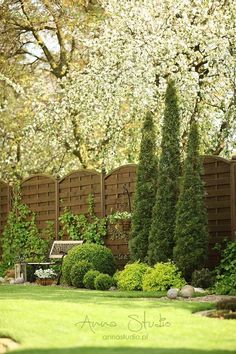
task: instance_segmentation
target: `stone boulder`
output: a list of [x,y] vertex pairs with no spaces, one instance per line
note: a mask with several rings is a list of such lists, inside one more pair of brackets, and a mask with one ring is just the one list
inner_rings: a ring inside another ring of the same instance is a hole
[[167,297],[170,299],[176,299],[178,295],[179,289],[175,288],[172,288],[168,290],[167,293]]
[[109,291],[116,291],[118,289],[114,286],[113,286],[109,288]]
[[185,285],[185,286],[181,288],[180,292],[180,296],[184,298],[190,298],[194,295],[195,291],[193,286],[187,285]]

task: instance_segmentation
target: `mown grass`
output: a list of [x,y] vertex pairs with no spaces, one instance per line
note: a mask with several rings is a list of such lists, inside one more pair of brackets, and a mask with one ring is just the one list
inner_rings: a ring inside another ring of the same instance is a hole
[[[12,337],[21,344],[21,348],[17,351],[21,354],[73,354],[77,353],[88,354],[151,354],[158,353],[168,354],[172,353],[181,354],[212,354],[235,353],[236,347],[236,339],[235,334],[236,324],[235,320],[230,321],[213,319],[193,315],[193,312],[213,308],[214,304],[177,301],[172,301],[154,298],[153,293],[129,292],[108,292],[88,291],[59,287],[21,286],[11,286],[1,285],[0,290],[0,334]],[[162,296],[161,293],[154,296]]]

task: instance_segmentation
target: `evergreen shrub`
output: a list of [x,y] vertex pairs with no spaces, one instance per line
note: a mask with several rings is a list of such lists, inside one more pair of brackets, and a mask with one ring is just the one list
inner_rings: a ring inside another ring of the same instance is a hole
[[96,290],[109,290],[112,285],[113,285],[113,281],[112,277],[107,274],[100,273],[95,279],[94,284]]
[[155,203],[157,172],[156,142],[156,137],[152,113],[148,112],[145,119],[142,131],[142,136],[137,173],[137,177],[132,218],[131,238],[129,244],[129,248],[132,261],[146,261],[148,248],[148,241],[152,220],[152,210]]
[[170,262],[162,263],[160,262],[155,265],[154,268],[149,269],[146,273],[143,278],[143,290],[146,291],[164,291],[169,289],[172,287],[177,288],[181,288],[184,284],[185,286],[186,282],[182,276],[180,272],[174,263]]
[[82,244],[84,245],[74,247],[69,251],[67,256],[64,259],[62,267],[62,274],[63,280],[67,285],[71,285],[70,274],[72,266],[79,261],[85,260],[93,264],[93,268],[98,271],[102,273],[106,273],[110,275],[114,274],[116,270],[116,266],[114,258],[111,250],[106,247],[102,245],[94,244]]
[[142,290],[142,286],[143,278],[145,274],[150,268],[147,264],[143,263],[135,262],[136,263],[128,264],[126,265],[123,271],[121,271],[118,273],[116,278],[117,282],[117,287],[121,290],[131,291],[132,290]]
[[83,279],[83,283],[85,288],[93,290],[94,288],[95,290],[95,283],[94,285],[95,279],[99,274],[102,274],[99,271],[95,270],[89,270],[85,275]]
[[70,274],[70,283],[75,287],[79,288],[83,288],[84,286],[83,280],[86,273],[93,268],[93,264],[85,260],[83,260],[74,264],[71,269]]

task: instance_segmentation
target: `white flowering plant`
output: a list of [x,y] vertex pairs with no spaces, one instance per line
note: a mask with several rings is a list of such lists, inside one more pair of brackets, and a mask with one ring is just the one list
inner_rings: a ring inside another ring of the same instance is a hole
[[130,212],[125,211],[121,212],[117,211],[119,212],[116,212],[108,216],[108,218],[107,218],[110,223],[115,223],[121,220],[131,220],[131,216],[132,216]]
[[56,277],[58,275],[51,269],[45,269],[39,268],[41,269],[36,270],[34,274],[39,278],[42,279],[52,279]]

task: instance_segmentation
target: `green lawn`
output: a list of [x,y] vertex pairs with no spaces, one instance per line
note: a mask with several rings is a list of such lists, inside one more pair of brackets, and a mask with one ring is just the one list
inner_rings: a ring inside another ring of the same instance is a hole
[[[20,286],[11,286],[1,285],[0,290],[0,335],[9,336],[18,341],[22,344],[21,350],[16,351],[22,354],[73,354],[77,353],[86,354],[152,354],[156,353],[171,354],[219,354],[236,352],[236,320],[225,320],[211,319],[193,315],[196,311],[212,308],[212,304],[177,301],[169,301],[153,299],[153,295],[140,293],[110,292],[87,291],[58,287]],[[141,299],[142,294],[151,298]]]

